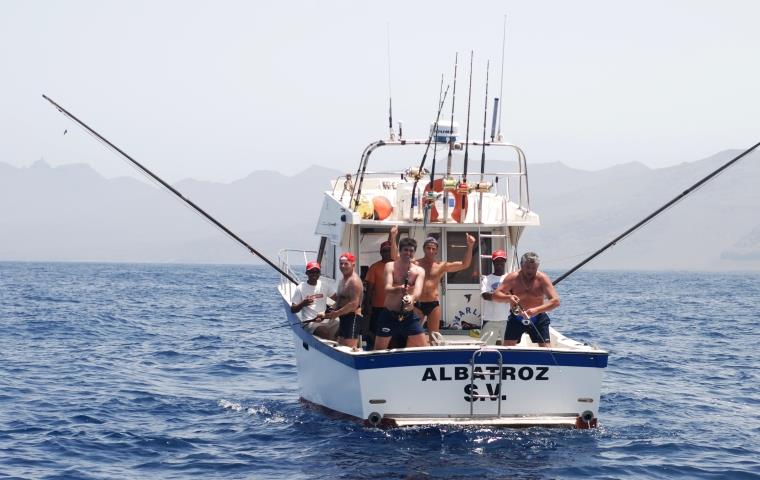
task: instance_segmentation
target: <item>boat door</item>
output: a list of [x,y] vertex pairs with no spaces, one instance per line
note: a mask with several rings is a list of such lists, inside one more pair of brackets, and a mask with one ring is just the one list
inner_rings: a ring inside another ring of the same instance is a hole
[[467,246],[465,234],[468,233],[476,237],[476,242],[472,253],[471,264],[467,269],[456,272],[447,273],[443,280],[442,290],[444,301],[444,305],[442,321],[442,328],[455,329],[479,328],[481,323],[480,316],[481,307],[480,294],[479,240],[477,231],[466,232],[448,230],[445,237],[445,246],[441,254],[441,258],[449,262],[463,261]]

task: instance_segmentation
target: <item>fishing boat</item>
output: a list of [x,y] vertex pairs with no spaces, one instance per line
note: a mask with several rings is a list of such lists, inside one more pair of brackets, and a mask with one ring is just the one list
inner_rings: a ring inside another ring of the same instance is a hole
[[[313,250],[282,250],[278,256],[279,268],[288,273],[280,278],[279,290],[291,329],[302,401],[321,409],[356,419],[373,426],[454,425],[595,427],[598,419],[602,370],[607,366],[608,352],[586,343],[571,339],[551,328],[550,348],[539,347],[525,334],[516,346],[495,345],[480,335],[482,303],[479,278],[491,271],[491,251],[507,251],[507,272],[518,269],[519,240],[525,228],[539,226],[539,215],[530,208],[526,157],[521,148],[498,137],[479,142],[459,139],[457,122],[435,121],[428,138],[406,139],[392,131],[388,139],[373,142],[363,150],[357,171],[334,179],[325,192],[315,230],[319,247]],[[341,276],[337,261],[342,252],[351,252],[356,258],[356,271],[364,273],[370,265],[380,259],[379,248],[394,225],[400,234],[415,239],[420,246],[431,235],[439,241],[441,257],[450,261],[463,259],[466,232],[477,238],[474,256],[469,269],[444,275],[441,287],[442,325],[431,346],[370,350],[363,340],[360,348],[351,348],[313,335],[304,328],[300,315],[291,312],[291,299],[296,286],[290,278],[304,278],[303,267],[309,260],[321,263],[323,281],[337,281]],[[449,150],[446,169],[435,174],[418,165],[397,171],[373,171],[368,164],[383,151],[397,156],[399,149],[420,149]],[[452,157],[478,146],[484,151],[480,172],[468,175],[478,181],[469,183],[467,168],[452,171]],[[512,160],[493,162],[494,168],[485,162],[485,151],[504,151]]]
[[[479,333],[482,306],[478,278],[490,272],[490,252],[499,249],[508,252],[507,271],[517,270],[518,243],[525,228],[539,226],[539,216],[530,207],[527,163],[522,149],[494,134],[495,112],[490,141],[486,141],[484,117],[482,142],[469,141],[469,131],[462,142],[453,118],[447,123],[439,121],[445,93],[427,139],[409,141],[389,128],[389,139],[370,143],[362,153],[356,173],[336,178],[325,192],[315,232],[319,239],[318,250],[284,250],[272,261],[184,195],[46,95],[44,99],[86,131],[175,196],[281,275],[278,287],[288,321],[291,330],[302,400],[320,409],[376,426],[453,425],[502,426],[562,426],[593,429],[598,422],[602,370],[607,366],[608,351],[569,338],[550,327],[549,348],[538,346],[525,334],[515,346],[493,345],[490,337]],[[361,338],[358,349],[313,336],[290,308],[294,289],[303,276],[299,267],[316,258],[326,279],[338,279],[338,252],[354,252],[360,272],[378,259],[378,247],[392,228],[418,241],[434,235],[441,246],[440,254],[448,260],[462,258],[466,233],[476,236],[478,246],[471,269],[446,274],[441,283],[442,329],[432,333],[432,346],[371,350]],[[705,176],[551,282],[555,285],[760,147],[760,141]],[[425,146],[420,166],[397,171],[369,171],[369,157],[388,146],[392,151]],[[482,150],[478,182],[468,183],[468,148],[480,146]],[[513,155],[510,163],[486,162],[486,150],[503,150]],[[448,146],[446,171],[435,174],[437,146]],[[464,150],[463,168],[457,172],[452,169],[453,155]],[[434,156],[430,172],[423,168],[431,144]]]

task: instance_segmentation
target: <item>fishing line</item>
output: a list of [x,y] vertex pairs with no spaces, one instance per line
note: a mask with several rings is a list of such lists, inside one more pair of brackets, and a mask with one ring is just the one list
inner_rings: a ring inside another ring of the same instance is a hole
[[[123,157],[118,150],[102,138],[75,121],[75,125],[100,144],[108,151],[115,154],[142,177],[146,179],[150,184],[158,187],[159,191],[167,192],[162,187],[164,186],[161,183],[134,164]],[[169,196],[174,199],[177,203],[193,213],[209,225],[216,227],[216,225],[175,195]]]
[[173,187],[102,136],[72,114],[59,105],[47,96],[43,94],[43,98],[53,105],[63,114],[90,132],[114,150],[130,161],[134,166],[138,167],[158,182],[166,189],[173,193],[198,212],[204,216],[223,232],[243,246],[252,254],[258,257],[294,284],[299,283],[289,274],[276,265],[270,260],[255,249],[229,229],[194,203]]
[[278,325],[262,330],[258,330],[258,333],[264,332],[272,330],[289,326],[294,326],[299,325],[303,326],[315,322],[322,320],[316,318],[314,319],[305,321],[289,322]]
[[593,259],[649,222],[661,213],[674,205],[712,179],[720,174],[729,167],[756,149],[760,145],[760,141],[754,145],[721,166],[685,190],[680,194],[659,208],[642,220],[612,240],[552,282],[555,286],[564,279],[582,267]]

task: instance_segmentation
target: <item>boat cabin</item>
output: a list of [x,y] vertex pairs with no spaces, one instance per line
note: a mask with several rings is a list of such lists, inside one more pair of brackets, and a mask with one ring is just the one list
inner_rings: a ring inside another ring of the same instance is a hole
[[[340,275],[336,259],[344,250],[353,253],[357,258],[356,269],[362,278],[373,263],[380,260],[380,244],[387,240],[392,226],[399,227],[398,241],[409,235],[418,242],[417,259],[423,256],[422,245],[427,236],[436,238],[439,244],[438,259],[444,261],[460,261],[466,252],[466,232],[475,237],[476,242],[470,267],[466,270],[445,274],[440,287],[442,312],[441,329],[456,330],[481,328],[480,277],[491,273],[491,252],[498,250],[507,251],[506,273],[519,268],[517,246],[524,227],[539,225],[539,216],[530,207],[525,156],[519,147],[508,143],[486,142],[486,148],[497,147],[512,154],[512,160],[490,162],[481,169],[473,162],[469,164],[478,171],[452,171],[450,154],[447,168],[439,168],[433,174],[425,168],[413,167],[398,171],[373,171],[368,168],[369,161],[376,149],[392,147],[427,147],[428,140],[386,140],[372,143],[365,149],[357,172],[336,178],[325,193],[315,233],[321,238],[317,252],[306,253],[303,261],[316,259],[322,265],[322,277],[337,279]],[[454,155],[460,157],[465,145],[461,142],[450,145]],[[481,150],[483,143],[471,142],[472,152]],[[289,268],[289,260],[280,258],[282,266]],[[303,276],[301,272],[291,271],[297,279]],[[439,136],[436,140],[447,141],[451,137]]]

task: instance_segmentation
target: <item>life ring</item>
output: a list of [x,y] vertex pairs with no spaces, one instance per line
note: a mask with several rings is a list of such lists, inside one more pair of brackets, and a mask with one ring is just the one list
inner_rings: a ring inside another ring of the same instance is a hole
[[[454,207],[449,209],[449,216],[458,223],[462,223],[462,212],[467,210],[468,204],[468,193],[455,189],[452,191],[444,191],[444,178],[435,179],[432,185],[432,191],[438,193],[442,193],[441,197],[445,199],[454,198]],[[431,190],[431,185],[429,182],[424,188],[423,197],[430,206],[430,221],[435,223],[439,218],[439,214],[436,202],[428,199],[428,195]]]

